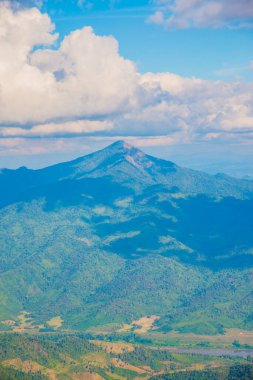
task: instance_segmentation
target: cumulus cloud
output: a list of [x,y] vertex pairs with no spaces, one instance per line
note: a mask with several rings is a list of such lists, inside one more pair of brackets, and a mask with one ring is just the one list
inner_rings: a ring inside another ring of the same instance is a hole
[[57,118],[90,116],[118,112],[128,107],[136,89],[137,75],[134,64],[120,56],[118,52],[118,42],[112,37],[96,36],[90,26],[75,31],[66,36],[58,49],[34,49],[38,46],[52,44],[58,36],[53,33],[54,27],[47,15],[43,14],[36,8],[22,10],[15,12],[6,4],[1,4],[0,9],[0,45],[1,53],[0,76],[0,122],[16,122],[20,123],[43,122]]
[[[36,137],[45,150],[46,145],[43,141],[55,140],[62,141],[67,137],[74,143],[73,135],[78,143],[80,136],[106,136],[111,139],[115,137],[137,139],[146,145],[184,143],[203,141],[252,141],[253,127],[253,83],[210,81],[194,78],[185,78],[172,73],[153,73],[139,74],[134,64],[120,55],[117,41],[111,36],[97,36],[90,27],[74,31],[65,37],[59,46],[55,44],[58,36],[48,15],[42,13],[36,8],[15,10],[3,2],[0,6],[0,133],[2,150],[9,148],[8,152],[17,151],[17,144],[27,147],[34,153],[38,147]],[[66,148],[66,143],[59,143],[58,150]],[[31,149],[31,137],[34,145],[36,149]],[[16,142],[15,147],[10,146],[12,140]],[[198,4],[192,0],[187,3]]]
[[149,21],[158,24],[162,24],[167,27],[185,28],[194,27],[220,27],[226,25],[237,28],[244,27],[253,27],[252,17],[253,19],[253,4],[252,0],[170,0],[154,0],[154,3],[158,6],[158,10],[154,14],[150,16]]
[[169,73],[147,73],[141,77],[140,83],[152,92],[160,92],[160,96],[156,95],[156,101],[140,108],[136,108],[125,114],[121,120],[122,132],[126,130],[133,133],[137,126],[139,135],[162,136],[169,135],[175,143],[182,142],[186,143],[209,140],[223,140],[226,135],[228,140],[239,141],[239,136],[246,141],[251,139],[253,128],[253,84],[251,83],[212,81],[203,80],[196,78],[185,78]]

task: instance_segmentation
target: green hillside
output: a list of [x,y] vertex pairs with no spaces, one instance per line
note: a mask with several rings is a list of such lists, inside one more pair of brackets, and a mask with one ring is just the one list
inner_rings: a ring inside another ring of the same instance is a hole
[[157,316],[147,330],[160,332],[175,331],[183,333],[211,334],[222,333],[227,329],[236,328],[250,331],[253,326],[253,234],[253,182],[234,179],[223,175],[213,176],[179,167],[173,163],[153,158],[122,142],[118,142],[101,151],[74,161],[35,171],[22,168],[16,171],[2,170],[0,177],[0,268],[1,330],[22,332],[69,331],[92,331],[96,330],[120,332],[125,325],[132,326],[133,322],[145,317]]
[[215,355],[184,353],[180,353],[168,347],[155,347],[148,345],[127,343],[120,341],[115,342],[95,339],[91,340],[81,335],[34,335],[26,336],[18,334],[0,334],[0,380],[13,380],[17,379],[30,380],[131,380],[143,379],[158,380],[174,380],[188,379],[197,380],[208,379],[213,380],[217,379],[226,380],[252,380],[253,368],[252,357],[245,358],[238,356],[223,355]]

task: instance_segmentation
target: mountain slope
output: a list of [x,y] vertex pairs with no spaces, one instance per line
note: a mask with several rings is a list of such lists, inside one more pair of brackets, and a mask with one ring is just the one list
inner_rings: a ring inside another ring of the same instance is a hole
[[1,329],[34,329],[87,329],[113,323],[119,330],[121,325],[148,315],[158,315],[157,326],[161,329],[175,328],[179,331],[218,332],[227,327],[252,328],[253,242],[253,211],[252,182],[230,178],[222,175],[214,176],[179,167],[175,164],[146,155],[139,150],[120,141],[100,151],[73,161],[38,170],[21,169],[14,171],[2,170],[0,177],[0,244],[0,267]]
[[221,174],[214,176],[204,173],[180,167],[173,163],[147,155],[138,149],[131,146],[123,141],[119,141],[102,150],[77,159],[72,161],[55,165],[39,170],[30,170],[23,167],[16,170],[12,170],[2,169],[0,173],[0,198],[3,204],[19,200],[27,190],[60,182],[76,180],[81,180],[85,178],[100,178],[108,177],[113,181],[138,191],[148,186],[155,185],[162,185],[171,192],[178,192],[188,195],[205,194],[210,196],[219,197],[231,196],[240,199],[253,199],[253,181],[236,179]]

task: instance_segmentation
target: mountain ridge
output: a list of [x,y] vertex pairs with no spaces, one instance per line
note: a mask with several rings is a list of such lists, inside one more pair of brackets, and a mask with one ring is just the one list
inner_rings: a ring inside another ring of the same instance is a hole
[[146,154],[122,140],[120,140],[100,150],[64,163],[49,166],[41,169],[33,170],[25,168],[20,168],[16,170],[3,169],[0,175],[0,198],[8,197],[11,186],[16,201],[19,192],[32,188],[66,180],[79,180],[87,178],[92,178],[111,177],[113,181],[134,189],[140,191],[145,187],[159,184],[167,187],[170,191],[182,193],[188,195],[206,194],[216,197],[232,196],[241,199],[248,199],[253,197],[253,181],[243,180],[238,179],[224,175],[210,175],[206,173],[181,167],[172,162],[157,158]]
[[[215,333],[222,332],[227,328],[252,329],[253,285],[253,201],[251,183],[225,177],[221,178],[179,167],[173,163],[154,158],[120,142],[108,148],[69,162],[34,171],[23,169],[0,175],[0,297],[2,304],[0,312],[0,329],[18,331],[23,328],[25,332],[45,330],[62,331],[66,330],[112,329],[117,332],[126,324],[131,324],[134,320],[152,315],[158,316],[153,328],[159,331],[175,330],[180,332]],[[30,314],[30,322],[24,323],[24,311]],[[52,328],[51,320],[60,324]]]

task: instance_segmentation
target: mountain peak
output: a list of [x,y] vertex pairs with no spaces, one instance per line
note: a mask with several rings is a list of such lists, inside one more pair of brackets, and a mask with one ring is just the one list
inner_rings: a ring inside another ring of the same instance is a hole
[[110,161],[113,157],[117,157],[117,161],[119,156],[120,158],[126,160],[130,162],[134,159],[135,159],[139,160],[145,156],[144,152],[134,146],[123,140],[119,140],[102,149],[103,154],[110,157]]
[[118,140],[105,148],[105,149],[114,150],[114,149],[119,150],[129,151],[135,149],[133,150],[137,150],[137,148],[136,148],[127,142],[123,140]]

